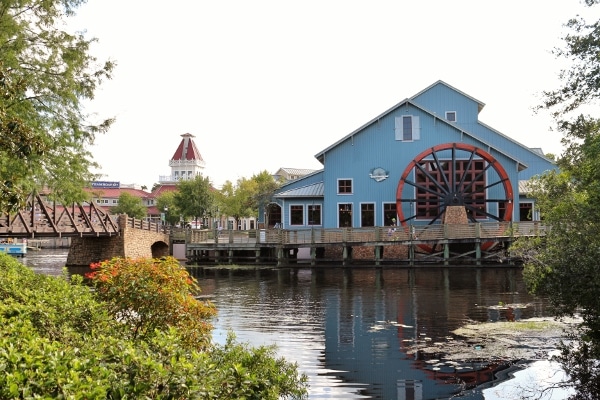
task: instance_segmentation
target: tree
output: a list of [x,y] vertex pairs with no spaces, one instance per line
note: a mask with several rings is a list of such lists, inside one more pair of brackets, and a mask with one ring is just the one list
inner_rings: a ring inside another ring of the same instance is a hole
[[[525,261],[524,277],[532,293],[548,296],[559,317],[571,316],[580,313],[582,321],[578,328],[567,336],[569,340],[562,344],[559,359],[576,391],[572,399],[600,399],[600,299],[600,207],[600,120],[588,115],[576,115],[579,109],[600,98],[600,22],[587,25],[581,18],[569,20],[568,26],[574,31],[565,37],[565,48],[555,51],[558,56],[574,60],[571,68],[561,73],[562,85],[559,89],[545,92],[544,103],[539,107],[552,110],[559,130],[563,135],[564,152],[557,160],[560,172],[553,171],[532,179],[531,186],[544,222],[552,228],[543,237],[520,241],[514,249],[523,256]],[[586,0],[587,5],[594,5],[598,0]]]
[[[279,187],[281,183],[274,180],[273,176],[265,170],[258,174],[253,175],[252,180],[256,182],[256,192],[254,198],[255,203],[254,208],[256,208],[257,214],[260,209],[261,210],[265,211],[268,205],[272,201],[272,197],[275,191]],[[268,225],[268,220],[263,221]]]
[[157,205],[157,209],[165,215],[165,222],[169,224],[174,225],[178,223],[180,218],[181,212],[175,205],[175,192],[171,191],[167,191],[160,194],[156,199]]
[[259,210],[264,210],[271,200],[274,192],[279,186],[278,182],[274,180],[273,176],[265,170],[258,174],[254,174],[250,179],[244,178],[239,178],[235,185],[231,181],[226,181],[219,194],[218,199],[223,214],[233,217],[237,221],[241,218],[253,217],[258,215]]
[[22,208],[28,194],[42,187],[49,187],[54,197],[65,202],[82,201],[88,198],[84,189],[95,176],[89,169],[97,166],[86,146],[93,144],[96,134],[105,132],[112,123],[111,119],[95,121],[92,117],[84,112],[84,101],[94,98],[94,92],[104,79],[111,79],[111,73],[115,65],[111,62],[100,63],[89,52],[90,45],[96,39],[87,39],[80,33],[73,34],[61,29],[65,19],[73,15],[82,0],[5,0],[0,5],[0,209],[10,211]]
[[245,178],[239,178],[235,185],[231,181],[227,181],[224,183],[218,196],[221,214],[234,218],[236,227],[238,222],[242,218],[256,215],[252,206],[253,202],[253,196],[255,192],[255,183]]
[[118,205],[112,208],[110,212],[117,214],[126,214],[130,217],[134,218],[139,219],[146,217],[147,213],[147,209],[144,205],[141,199],[130,194],[126,192],[124,192],[119,196]]
[[190,217],[196,221],[200,218],[211,216],[214,200],[213,189],[209,179],[210,178],[199,175],[191,180],[182,180],[177,185],[177,191],[174,195],[174,203],[177,208],[181,212],[181,216],[186,220]]

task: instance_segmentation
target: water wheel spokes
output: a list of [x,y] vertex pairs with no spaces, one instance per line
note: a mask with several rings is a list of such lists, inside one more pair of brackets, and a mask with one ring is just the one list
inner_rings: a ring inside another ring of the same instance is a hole
[[[498,161],[486,151],[466,143],[445,143],[425,150],[412,160],[405,169],[398,184],[397,193],[397,213],[401,224],[415,223],[426,226],[443,223],[447,208],[455,206],[464,207],[469,222],[478,222],[488,220],[499,221],[508,221],[512,220],[513,200],[512,186],[507,173]],[[406,204],[410,204],[410,212],[407,212]]]

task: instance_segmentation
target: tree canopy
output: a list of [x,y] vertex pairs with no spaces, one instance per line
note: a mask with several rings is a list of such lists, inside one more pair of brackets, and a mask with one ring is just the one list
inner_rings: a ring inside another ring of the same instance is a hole
[[129,216],[137,219],[141,219],[147,216],[147,208],[139,197],[136,197],[126,192],[120,194],[118,201],[118,205],[112,208],[111,207],[111,212],[117,214],[125,213]]
[[[580,109],[596,105],[600,95],[600,21],[589,24],[580,18],[575,18],[567,22],[572,31],[564,39],[565,47],[556,51],[557,56],[572,60],[572,66],[561,73],[561,87],[547,92],[541,107],[552,110],[559,130],[563,135],[564,152],[557,160],[559,171],[550,171],[531,180],[532,193],[544,221],[551,229],[542,237],[522,241],[514,247],[525,259],[524,277],[533,293],[548,296],[559,317],[578,315],[582,316],[582,322],[577,330],[571,333],[561,347],[560,361],[576,391],[571,399],[600,399],[600,290],[600,197],[600,121],[598,117],[580,113]],[[595,5],[599,0],[586,0],[587,5]]]
[[181,216],[186,220],[190,217],[195,220],[203,217],[212,215],[214,200],[213,188],[208,177],[198,175],[193,179],[180,181],[177,185],[177,189],[173,198],[175,207],[181,212]]
[[66,202],[81,201],[87,198],[84,189],[95,176],[90,170],[96,165],[87,146],[93,144],[96,135],[105,132],[112,123],[112,119],[95,119],[85,112],[84,102],[93,98],[95,91],[104,79],[110,79],[115,64],[110,61],[101,63],[90,52],[90,46],[96,39],[88,39],[81,33],[71,33],[64,29],[64,22],[85,1],[81,0],[5,0],[0,3],[0,209],[7,211],[15,210],[22,206],[28,194],[42,187],[48,187],[57,198]]
[[219,207],[222,213],[238,220],[241,218],[257,216],[260,209],[264,209],[270,201],[275,190],[279,187],[279,183],[274,180],[273,176],[265,170],[257,174],[255,174],[250,178],[239,178],[235,184],[230,181],[226,181],[221,190],[218,196]]

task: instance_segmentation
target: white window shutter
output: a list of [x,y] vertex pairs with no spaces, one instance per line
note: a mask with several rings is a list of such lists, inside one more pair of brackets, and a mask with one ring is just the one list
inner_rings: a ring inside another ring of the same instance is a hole
[[417,116],[413,116],[412,119],[413,139],[414,140],[420,140],[420,124],[419,117]]
[[403,139],[403,122],[402,117],[396,117],[395,120],[395,140],[402,141]]

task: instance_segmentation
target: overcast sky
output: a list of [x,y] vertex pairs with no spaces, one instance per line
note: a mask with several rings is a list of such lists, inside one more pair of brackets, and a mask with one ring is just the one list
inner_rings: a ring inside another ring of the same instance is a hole
[[91,50],[101,59],[110,58],[118,63],[113,79],[102,85],[88,111],[117,118],[109,133],[99,136],[93,149],[95,160],[102,165],[103,179],[151,186],[163,175],[170,175],[169,163],[184,133],[192,133],[206,164],[205,174],[216,186],[266,170],[273,174],[280,167],[321,169],[314,155],[394,105],[440,79],[486,104],[478,119],[529,147],[540,147],[546,152],[561,153],[560,134],[550,131],[551,121],[546,115],[534,115],[531,108],[539,104],[540,92],[558,87],[557,73],[566,65],[551,54],[553,48],[561,46],[567,20],[579,14],[597,20],[600,6],[588,10],[577,0],[512,0],[350,1],[332,0],[274,1],[253,0],[173,0],[165,3],[152,0],[87,0],[71,25],[100,40]]

